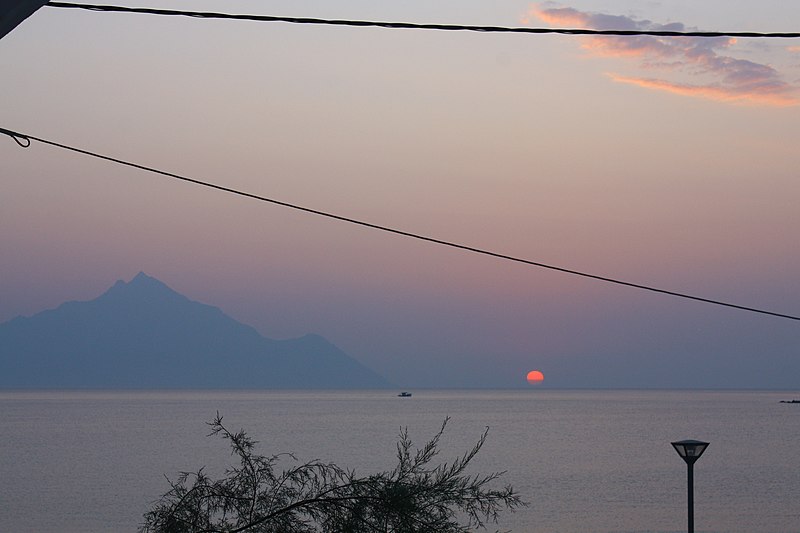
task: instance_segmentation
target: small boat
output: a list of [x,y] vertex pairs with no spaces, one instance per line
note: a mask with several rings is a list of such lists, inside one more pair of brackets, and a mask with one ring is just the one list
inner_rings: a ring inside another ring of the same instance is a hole
[[412,395],[412,393],[404,391],[399,394],[398,393],[398,397],[411,397]]

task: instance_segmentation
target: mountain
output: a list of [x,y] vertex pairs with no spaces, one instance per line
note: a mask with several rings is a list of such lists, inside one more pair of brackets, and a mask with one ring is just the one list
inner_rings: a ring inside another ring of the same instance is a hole
[[41,312],[31,317],[18,317],[0,325],[0,388],[214,388],[237,389],[292,388],[383,388],[391,384],[319,335],[307,335],[297,339],[275,340],[264,337],[251,327],[236,321],[215,307],[195,302],[176,292],[155,278],[140,273],[128,283],[119,281],[103,294],[92,301],[67,302],[55,309]]

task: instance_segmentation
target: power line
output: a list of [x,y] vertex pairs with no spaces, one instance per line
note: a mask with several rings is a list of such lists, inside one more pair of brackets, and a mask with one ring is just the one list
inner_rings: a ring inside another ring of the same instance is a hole
[[511,27],[445,24],[420,24],[416,23],[326,19],[299,17],[289,17],[172,10],[148,8],[137,8],[109,5],[100,5],[51,1],[46,7],[80,9],[94,11],[131,13],[213,19],[245,20],[263,22],[282,22],[298,24],[326,25],[360,27],[376,27],[394,29],[411,29],[453,31],[467,31],[489,33],[556,34],[573,35],[635,36],[640,35],[668,37],[730,37],[753,38],[800,38],[800,32],[737,32],[679,31],[647,30],[607,30],[585,29]]
[[0,134],[8,135],[24,148],[30,147],[31,140],[81,154],[164,176],[212,189],[284,207],[303,212],[380,231],[448,247],[505,260],[614,284],[735,309],[799,321],[800,317],[691,295],[574,270],[525,259],[483,249],[406,231],[278,200],[169,172],[44,139],[6,129],[0,127]]

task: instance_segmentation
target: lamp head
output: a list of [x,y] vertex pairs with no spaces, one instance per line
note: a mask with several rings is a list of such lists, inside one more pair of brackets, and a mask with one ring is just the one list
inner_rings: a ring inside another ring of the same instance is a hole
[[696,440],[683,440],[670,443],[687,464],[692,464],[697,461],[710,443]]

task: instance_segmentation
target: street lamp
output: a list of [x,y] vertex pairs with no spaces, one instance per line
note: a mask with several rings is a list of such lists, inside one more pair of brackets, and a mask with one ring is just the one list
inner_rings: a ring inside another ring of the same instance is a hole
[[694,517],[693,486],[693,465],[699,458],[703,454],[709,443],[696,440],[684,440],[671,443],[679,455],[683,458],[687,465],[688,471],[688,533],[694,533]]

